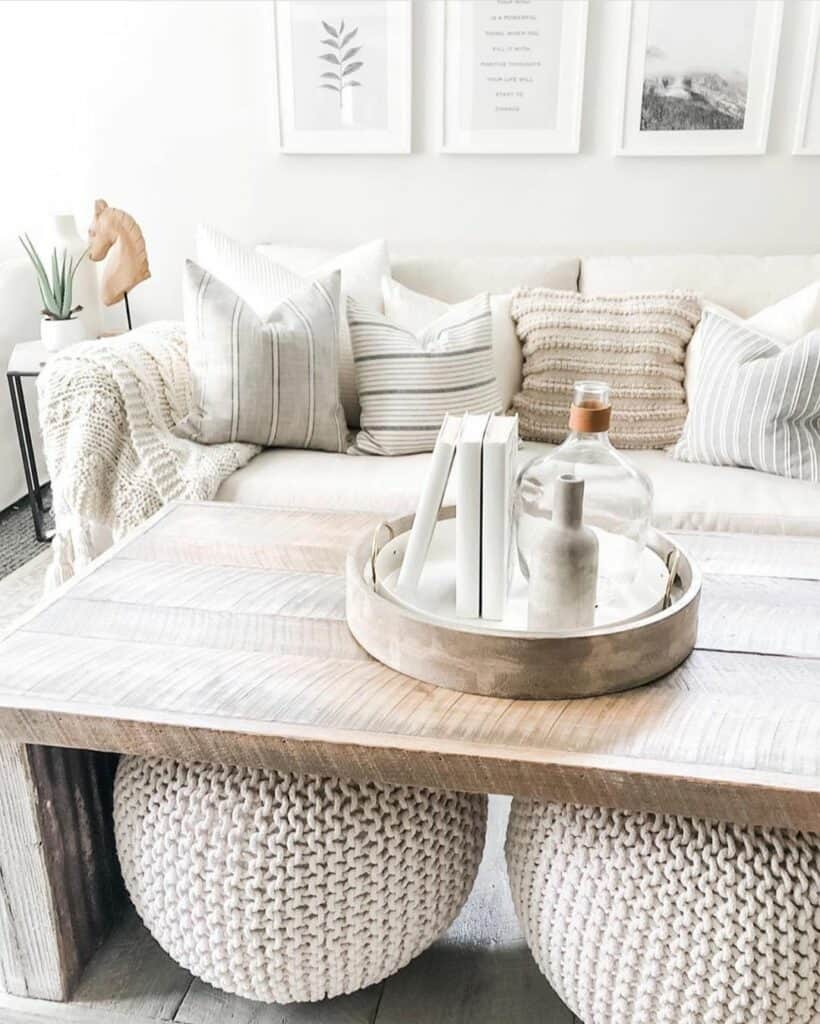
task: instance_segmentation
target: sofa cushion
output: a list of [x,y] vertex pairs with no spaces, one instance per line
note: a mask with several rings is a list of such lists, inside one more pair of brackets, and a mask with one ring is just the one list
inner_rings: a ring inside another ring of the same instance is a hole
[[[820,537],[820,489],[814,484],[777,477],[752,470],[681,463],[660,451],[631,451],[627,456],[651,478],[655,491],[655,524],[661,529],[774,533]],[[268,506],[317,509],[364,510],[391,517],[414,510],[431,460],[430,454],[385,458],[279,449],[265,451],[222,483],[216,499]],[[520,464],[553,446],[525,442],[519,454]],[[444,502],[452,504],[456,493],[452,477]]]
[[582,260],[580,286],[582,293],[593,295],[676,289],[696,291],[702,298],[724,306],[739,316],[748,317],[820,278],[820,255],[784,255],[767,257],[732,254],[685,254],[671,255],[605,257],[589,257]]
[[480,292],[495,294],[510,292],[517,287],[545,287],[576,291],[580,262],[576,257],[545,254],[541,255],[499,254],[495,247],[488,255],[480,252],[465,256],[463,248],[456,253],[430,253],[429,247],[416,254],[413,250],[391,245],[391,269],[393,278],[408,287],[451,304],[465,300]]

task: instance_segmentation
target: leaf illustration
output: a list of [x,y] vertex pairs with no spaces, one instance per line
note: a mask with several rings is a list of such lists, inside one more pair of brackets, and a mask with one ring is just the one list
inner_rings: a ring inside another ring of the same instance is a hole
[[336,66],[337,70],[320,73],[319,88],[338,93],[340,110],[343,105],[343,90],[348,87],[363,87],[359,80],[352,80],[350,76],[364,66],[363,60],[353,60],[360,53],[362,45],[347,48],[359,31],[356,25],[345,34],[345,21],[341,19],[338,28],[324,21],[320,21],[327,35],[323,38],[320,37],[322,46],[326,47],[326,52],[319,54],[319,59]]

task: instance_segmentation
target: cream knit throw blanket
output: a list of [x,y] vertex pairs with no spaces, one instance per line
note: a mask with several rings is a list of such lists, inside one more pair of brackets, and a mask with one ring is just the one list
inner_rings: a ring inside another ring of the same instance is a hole
[[47,464],[52,484],[56,531],[47,588],[63,582],[100,553],[111,540],[117,540],[173,499],[211,500],[223,479],[248,462],[260,449],[252,444],[229,443],[206,446],[174,436],[171,429],[190,411],[191,393],[184,325],[172,322],[155,322],[116,338],[77,344],[48,363],[38,381],[40,416]]

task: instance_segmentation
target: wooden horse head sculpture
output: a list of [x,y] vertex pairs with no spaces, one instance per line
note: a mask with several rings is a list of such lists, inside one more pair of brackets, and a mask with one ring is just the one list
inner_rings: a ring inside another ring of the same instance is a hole
[[105,201],[100,199],[95,202],[93,219],[89,228],[89,259],[100,262],[114,246],[114,251],[104,267],[101,284],[101,299],[106,306],[111,306],[122,300],[126,293],[151,276],[148,263],[144,237],[136,221],[124,211],[109,207]]

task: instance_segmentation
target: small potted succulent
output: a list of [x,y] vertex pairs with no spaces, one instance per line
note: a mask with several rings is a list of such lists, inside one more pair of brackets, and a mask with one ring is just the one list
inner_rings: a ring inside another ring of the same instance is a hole
[[74,276],[87,251],[75,260],[64,252],[59,258],[56,248],[52,250],[50,278],[30,238],[26,234],[19,239],[35,269],[43,304],[41,326],[41,339],[46,349],[56,351],[85,338],[86,332],[82,321],[75,315],[83,308],[79,305],[72,307],[72,297]]

